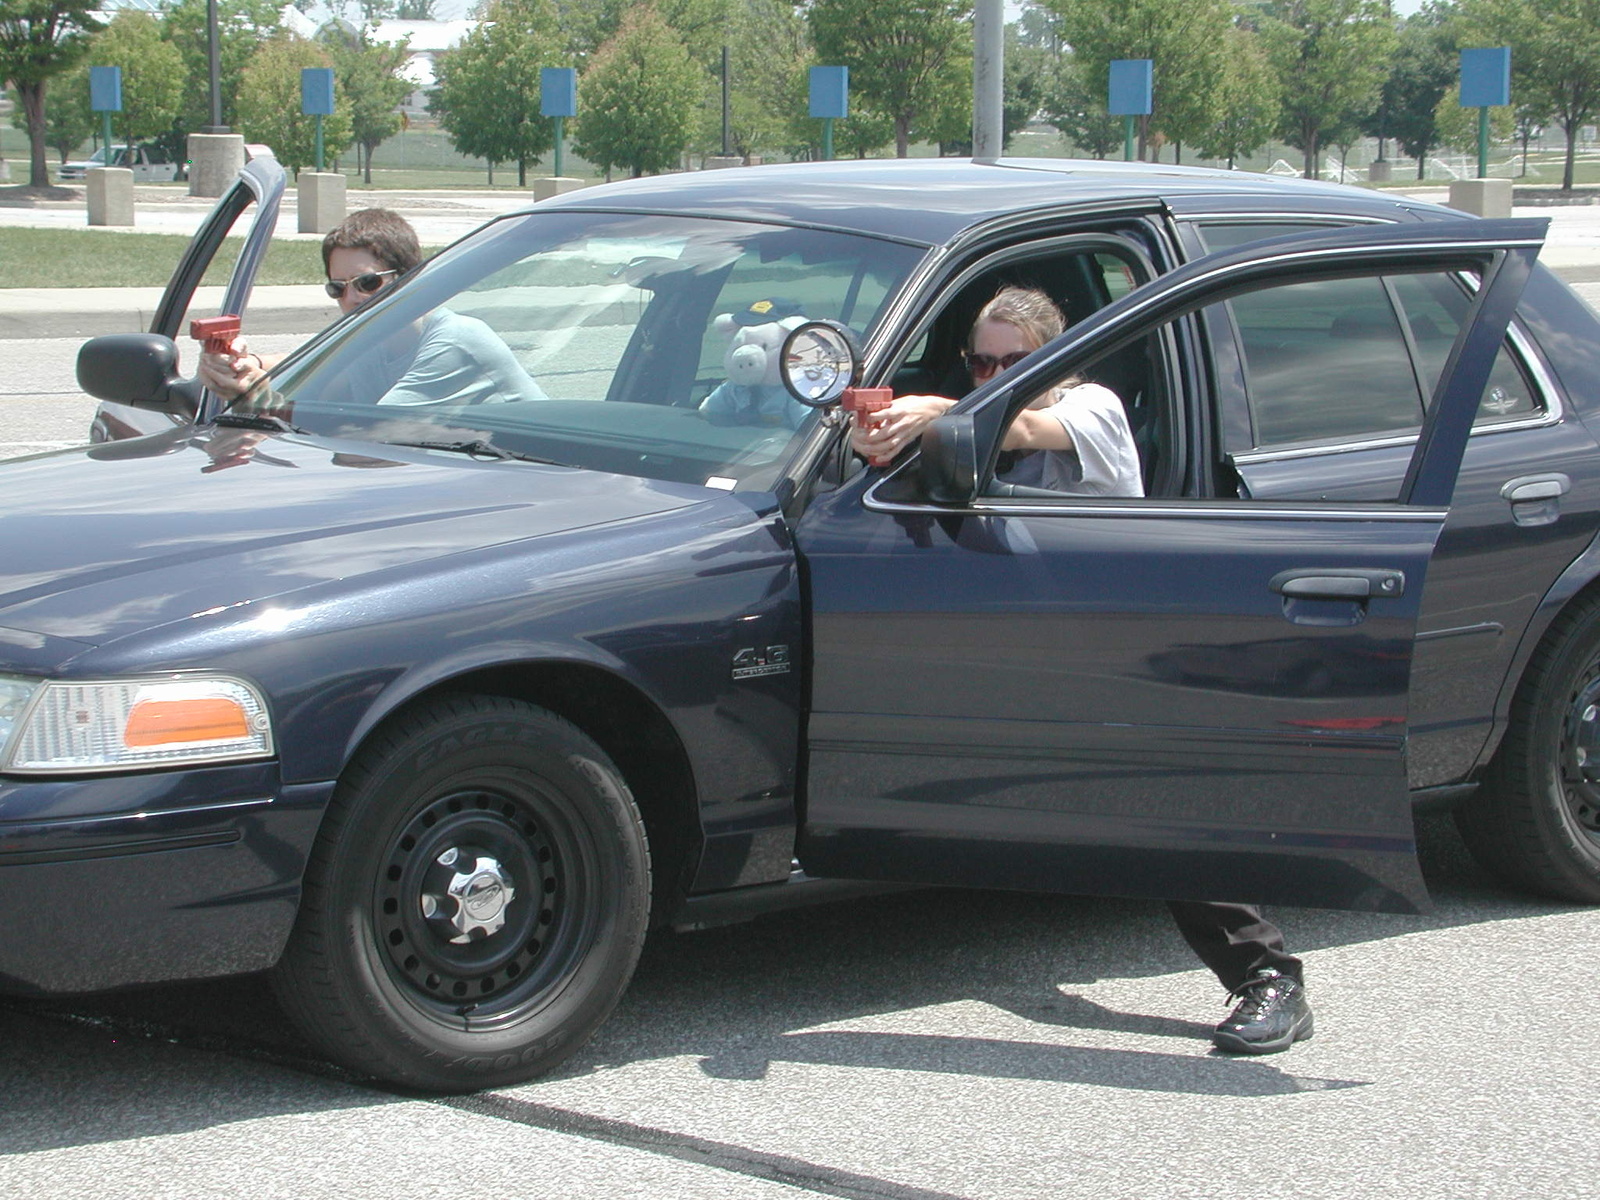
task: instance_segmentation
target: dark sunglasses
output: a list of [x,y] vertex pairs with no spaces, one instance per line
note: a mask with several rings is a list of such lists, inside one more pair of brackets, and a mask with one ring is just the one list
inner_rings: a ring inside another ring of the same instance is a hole
[[1009,369],[1024,359],[1032,351],[1016,351],[997,358],[991,355],[967,352],[963,356],[967,369],[972,375],[983,375]]
[[329,279],[325,284],[325,289],[328,295],[337,301],[343,296],[347,286],[353,286],[359,293],[370,295],[383,287],[383,277],[398,274],[397,268],[385,271],[364,273],[346,280],[337,280]]

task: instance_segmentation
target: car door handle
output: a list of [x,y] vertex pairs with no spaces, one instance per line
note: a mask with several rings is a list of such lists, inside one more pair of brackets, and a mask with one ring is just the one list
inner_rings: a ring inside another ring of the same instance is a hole
[[1509,481],[1501,488],[1501,496],[1513,503],[1548,500],[1558,498],[1568,492],[1571,487],[1570,477],[1563,474],[1555,474],[1523,477]]
[[1572,487],[1570,477],[1561,473],[1548,473],[1515,478],[1505,483],[1500,490],[1501,497],[1510,502],[1514,523],[1524,526],[1536,526],[1554,523],[1560,516],[1560,500]]
[[1317,568],[1285,570],[1273,576],[1269,583],[1270,589],[1288,599],[1363,600],[1375,597],[1396,598],[1404,595],[1405,577],[1403,571],[1388,569],[1365,569]]

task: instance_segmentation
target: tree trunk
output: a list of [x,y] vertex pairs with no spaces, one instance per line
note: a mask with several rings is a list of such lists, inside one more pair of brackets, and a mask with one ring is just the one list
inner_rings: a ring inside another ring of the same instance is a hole
[[1417,155],[1417,178],[1419,182],[1425,180],[1426,158],[1426,152]]
[[15,91],[25,114],[30,150],[30,173],[29,186],[36,188],[48,187],[50,182],[46,162],[45,81],[36,83],[15,85]]
[[909,119],[903,116],[896,116],[895,125],[896,157],[903,159],[908,157],[909,151]]
[[1575,154],[1577,134],[1579,125],[1575,122],[1564,127],[1566,135],[1566,151],[1563,175],[1562,190],[1567,191],[1572,191],[1574,184]]
[[524,188],[527,186],[527,159],[519,156],[518,163],[518,186]]
[[372,180],[372,158],[374,146],[369,143],[364,146],[365,152],[365,161],[363,177],[365,183],[370,187]]

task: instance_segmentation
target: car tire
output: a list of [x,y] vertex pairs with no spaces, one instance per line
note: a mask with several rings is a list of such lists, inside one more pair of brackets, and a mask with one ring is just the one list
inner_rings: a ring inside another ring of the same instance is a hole
[[1529,663],[1514,699],[1506,735],[1480,789],[1457,809],[1456,820],[1470,851],[1481,864],[1504,881],[1555,898],[1591,904],[1600,903],[1600,598],[1592,598],[1569,609],[1556,619]]
[[499,697],[455,696],[432,703],[394,721],[362,750],[338,783],[309,861],[296,926],[272,980],[281,1002],[304,1034],[331,1058],[355,1071],[405,1086],[442,1091],[463,1091],[518,1083],[548,1070],[583,1045],[618,1002],[634,970],[649,921],[650,861],[643,822],[622,776],[600,748],[570,723],[531,704]]

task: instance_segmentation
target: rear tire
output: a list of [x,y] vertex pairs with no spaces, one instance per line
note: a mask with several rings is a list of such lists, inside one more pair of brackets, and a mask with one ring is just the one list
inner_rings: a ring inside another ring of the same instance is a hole
[[530,704],[495,697],[450,697],[404,716],[373,738],[341,778],[308,865],[298,920],[273,982],[280,999],[303,1033],[332,1058],[351,1069],[402,1085],[446,1092],[516,1084],[550,1069],[584,1044],[615,1006],[634,970],[646,930],[650,895],[649,855],[642,821],[621,775],[595,744],[565,720]]
[[1600,903],[1600,598],[1579,602],[1557,618],[1530,662],[1514,699],[1507,733],[1480,790],[1458,808],[1455,820],[1474,858],[1504,881],[1551,897],[1589,904]]

